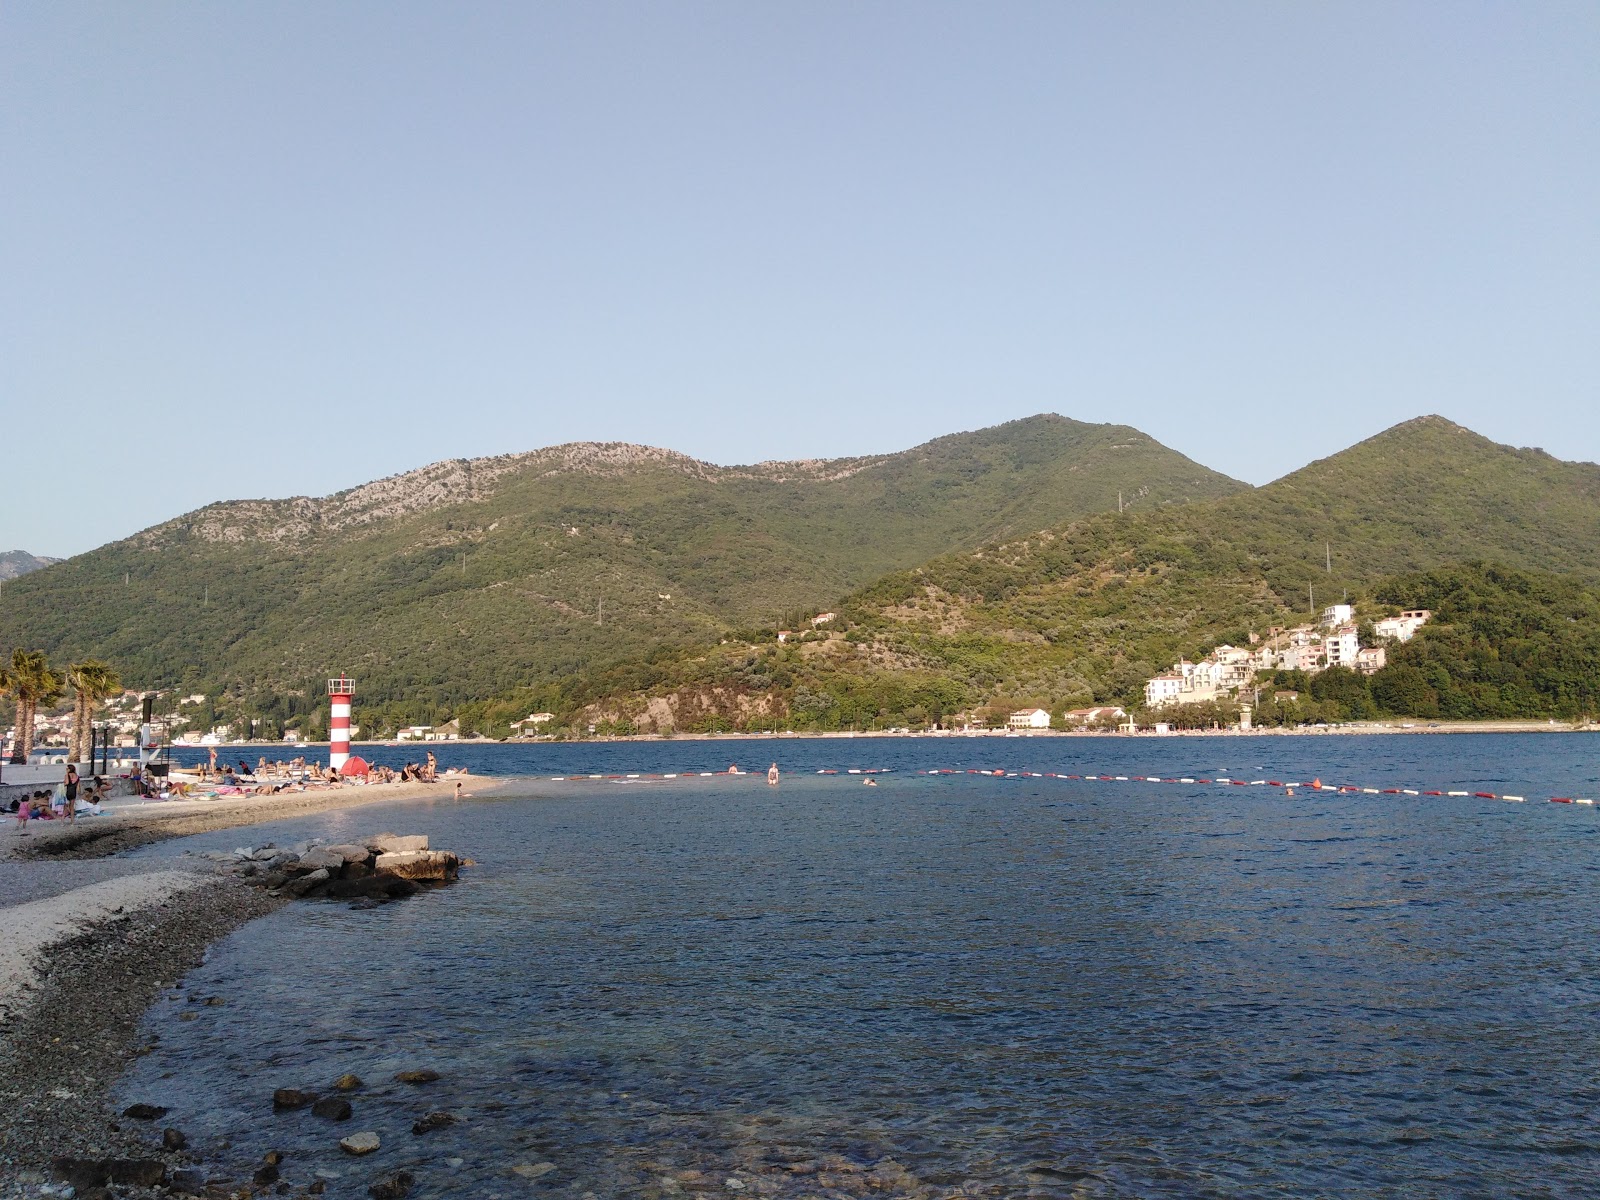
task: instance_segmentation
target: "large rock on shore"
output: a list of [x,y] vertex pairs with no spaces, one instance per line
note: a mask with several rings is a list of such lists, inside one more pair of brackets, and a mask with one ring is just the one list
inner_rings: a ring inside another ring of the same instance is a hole
[[376,872],[413,880],[448,881],[456,879],[461,861],[454,853],[424,850],[388,852],[378,854],[373,865]]
[[292,849],[241,847],[228,857],[233,874],[250,879],[274,893],[298,897],[383,901],[416,894],[420,884],[441,885],[456,880],[465,860],[450,852],[428,850],[428,836],[382,833],[361,842],[319,847],[312,843],[299,843]]
[[367,845],[373,852],[380,855],[424,851],[429,849],[429,838],[425,835],[416,835],[402,836],[389,833],[375,835],[369,839]]
[[325,870],[337,873],[344,865],[347,857],[337,848],[313,848],[300,855],[295,869],[308,871]]

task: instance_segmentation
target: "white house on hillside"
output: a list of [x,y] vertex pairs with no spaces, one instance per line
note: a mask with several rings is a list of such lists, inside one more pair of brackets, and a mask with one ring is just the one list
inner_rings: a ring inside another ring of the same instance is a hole
[[1182,675],[1168,673],[1152,677],[1145,685],[1145,704],[1147,708],[1155,708],[1169,702],[1176,701],[1183,688],[1184,680]]
[[1403,611],[1399,617],[1385,617],[1374,623],[1374,631],[1379,638],[1402,642],[1409,641],[1420,627],[1431,618],[1431,611],[1424,609]]
[[1329,606],[1323,610],[1320,622],[1324,627],[1337,627],[1352,622],[1354,618],[1354,607],[1346,602]]
[[1350,623],[1328,633],[1324,639],[1323,646],[1327,667],[1340,666],[1354,669],[1360,649],[1356,627]]
[[1012,729],[1049,729],[1051,724],[1051,717],[1049,711],[1042,709],[1031,709],[1012,712],[1008,719],[1008,727]]
[[1095,724],[1110,720],[1114,720],[1120,723],[1127,720],[1127,714],[1120,706],[1096,706],[1069,710],[1065,715],[1066,723],[1078,725]]

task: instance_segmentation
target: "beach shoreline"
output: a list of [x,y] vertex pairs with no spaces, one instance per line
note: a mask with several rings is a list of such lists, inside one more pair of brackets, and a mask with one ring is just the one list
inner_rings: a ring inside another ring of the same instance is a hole
[[[152,861],[150,868],[79,887],[69,864],[169,839],[399,800],[453,797],[455,777],[432,783],[380,784],[284,795],[119,804],[106,816],[40,824],[23,836],[10,821],[0,849],[0,915],[17,933],[0,956],[0,1109],[0,1197],[36,1196],[44,1183],[61,1181],[51,1162],[57,1158],[138,1160],[168,1172],[204,1168],[181,1149],[163,1145],[163,1122],[130,1118],[111,1109],[110,1093],[129,1063],[150,1048],[140,1033],[145,1015],[162,994],[202,961],[213,942],[291,902],[233,876],[214,875],[210,864]],[[36,877],[58,863],[68,886],[58,891]],[[480,795],[502,781],[472,775],[461,780]],[[171,1195],[119,1185],[117,1196]],[[14,876],[26,871],[25,887]]]
[[434,781],[361,785],[270,795],[250,795],[212,799],[192,798],[161,801],[111,801],[104,816],[81,817],[76,821],[30,822],[28,834],[21,833],[14,819],[8,819],[0,832],[0,861],[53,861],[107,857],[135,847],[179,837],[398,800],[452,797],[457,780],[478,794],[500,785],[501,780],[490,776],[460,775]]
[[1376,735],[1533,734],[1600,733],[1600,724],[1521,719],[1493,721],[1427,721],[1351,723],[1337,725],[1208,729],[1128,732],[1120,730],[1041,729],[931,730],[904,732],[887,730],[621,734],[583,738],[551,738],[511,739],[501,742],[491,739],[462,739],[457,745],[507,745],[514,746],[684,742],[739,742],[777,740],[925,739],[936,740],[1023,738],[1079,739],[1094,738],[1117,738],[1141,740],[1176,737],[1294,737]]

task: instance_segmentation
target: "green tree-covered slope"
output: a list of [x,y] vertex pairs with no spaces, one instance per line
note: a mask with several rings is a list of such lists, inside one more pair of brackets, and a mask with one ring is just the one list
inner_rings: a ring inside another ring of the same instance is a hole
[[21,644],[62,659],[94,655],[113,661],[136,686],[217,685],[252,695],[305,686],[337,669],[357,675],[365,696],[461,700],[567,680],[714,641],[731,625],[770,622],[930,557],[1116,507],[1119,491],[1133,512],[1224,495],[1244,488],[1129,428],[1040,416],[878,457],[721,468],[666,451],[617,444],[584,444],[468,462],[447,462],[326,498],[221,503],[25,577],[0,594],[0,651]]
[[[1222,641],[1245,642],[1251,632],[1307,620],[1312,606],[1358,596],[1402,606],[1427,604],[1436,586],[1415,573],[1441,568],[1473,577],[1465,562],[1491,561],[1508,570],[1568,576],[1572,588],[1600,580],[1600,467],[1559,461],[1542,452],[1500,446],[1438,417],[1408,422],[1259,489],[1189,506],[1097,515],[1022,538],[953,554],[884,577],[848,596],[839,608],[850,638],[775,649],[758,643],[723,646],[673,664],[661,662],[584,698],[605,700],[587,712],[650,724],[643,693],[672,694],[685,711],[737,725],[742,710],[783,713],[798,724],[903,723],[918,716],[987,704],[1065,706],[1134,701],[1146,677]],[[1447,709],[1466,685],[1453,688],[1431,683]],[[1526,612],[1510,603],[1510,592],[1495,592],[1497,613]],[[1552,716],[1567,709],[1557,690],[1545,689]],[[1526,588],[1532,596],[1559,592],[1558,580]],[[1470,705],[1480,715],[1497,715],[1481,696]]]

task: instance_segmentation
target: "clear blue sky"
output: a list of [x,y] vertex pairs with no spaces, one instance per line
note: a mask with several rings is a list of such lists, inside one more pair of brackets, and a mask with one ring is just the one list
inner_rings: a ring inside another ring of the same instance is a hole
[[216,499],[328,492],[435,460],[594,438],[663,444],[719,463],[874,452],[1041,411],[1132,424],[1217,469],[1260,483],[1413,415],[1437,411],[1499,440],[1594,461],[1600,440],[1600,4],[933,3],[85,4],[13,0],[0,8],[0,391],[8,481],[0,494],[0,548],[74,554]]

